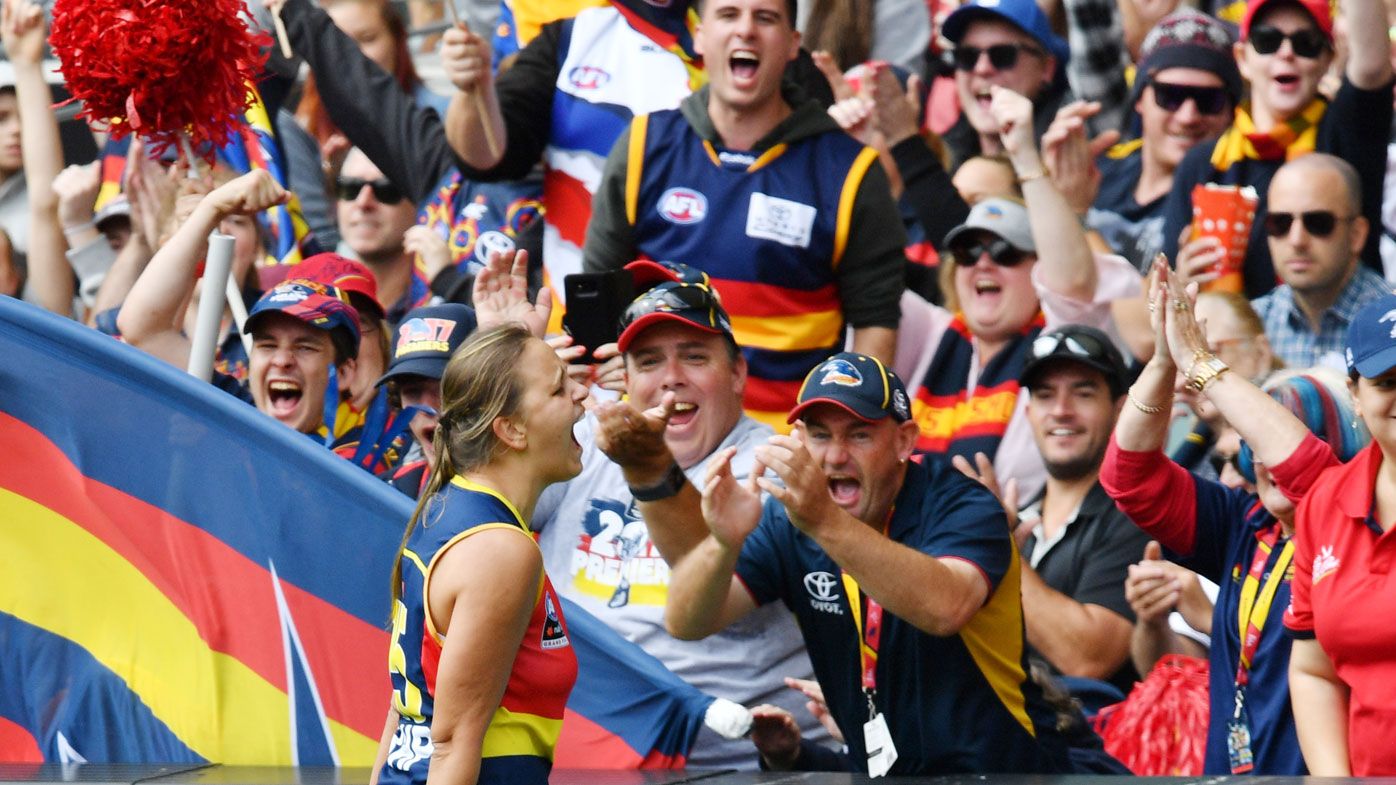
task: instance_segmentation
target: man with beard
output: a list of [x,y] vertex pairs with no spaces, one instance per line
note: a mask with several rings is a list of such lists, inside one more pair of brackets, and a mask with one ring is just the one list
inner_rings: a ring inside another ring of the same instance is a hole
[[[1137,676],[1129,662],[1129,635],[1135,622],[1123,589],[1129,568],[1149,540],[1108,498],[1097,477],[1129,384],[1123,360],[1104,332],[1074,323],[1035,338],[1020,380],[1028,392],[1027,417],[1047,471],[1047,486],[1018,516],[1015,532],[1022,555],[1023,610],[1029,646],[1060,675],[1105,680],[1127,693]],[[979,470],[990,489],[998,490],[991,466],[981,458]],[[1001,489],[1005,507],[1015,508],[1015,489],[1011,480]],[[976,477],[964,458],[955,458],[961,472]]]
[[[1027,415],[1048,474],[1044,491],[1020,512],[1015,530],[1021,547],[1023,607],[1029,645],[1061,675],[1110,681],[1126,693],[1137,676],[1128,660],[1133,615],[1123,589],[1128,570],[1149,539],[1116,508],[1097,480],[1112,428],[1126,399],[1127,373],[1119,351],[1103,332],[1088,326],[1067,325],[1035,339],[1020,382],[1030,392]],[[1012,492],[1005,488],[1004,504],[1013,505]]]

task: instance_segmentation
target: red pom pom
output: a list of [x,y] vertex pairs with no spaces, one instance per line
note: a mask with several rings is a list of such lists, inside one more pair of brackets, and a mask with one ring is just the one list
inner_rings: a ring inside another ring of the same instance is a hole
[[265,35],[251,32],[241,17],[242,0],[56,0],[49,42],[60,61],[67,86],[74,99],[85,103],[80,115],[118,139],[135,132],[159,151],[177,144],[185,133],[196,147],[209,143],[220,147],[232,138],[239,116],[251,100],[247,85],[255,83],[271,39]]
[[1210,709],[1208,687],[1209,661],[1181,655],[1166,655],[1160,659],[1145,679],[1137,684],[1124,702],[1105,707],[1095,717],[1095,728],[1102,738],[1105,750],[1136,774],[1142,776],[1196,776],[1202,773]]

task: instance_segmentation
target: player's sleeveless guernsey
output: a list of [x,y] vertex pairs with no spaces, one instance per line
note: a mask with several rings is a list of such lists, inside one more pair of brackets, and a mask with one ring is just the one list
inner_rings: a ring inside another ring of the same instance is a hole
[[[401,560],[401,597],[394,610],[389,666],[393,690],[392,705],[401,717],[378,781],[384,785],[420,785],[425,782],[432,749],[430,730],[433,715],[436,674],[444,638],[438,634],[426,609],[425,591],[430,573],[442,553],[468,536],[490,528],[517,528],[528,534],[529,529],[512,505],[493,491],[456,476],[428,509],[430,525],[417,525]],[[568,696],[576,679],[577,665],[557,596],[544,574],[529,625],[518,650],[500,706],[495,711],[484,738],[479,783],[543,784],[547,782]]]
[[678,261],[698,267],[710,276],[732,320],[734,335],[749,364],[744,406],[749,415],[781,431],[789,430],[785,419],[809,370],[843,347],[844,325],[835,274],[847,241],[854,200],[867,168],[876,164],[876,153],[841,133],[824,133],[777,145],[758,155],[720,151],[697,134],[677,109],[638,117],[631,124],[625,205],[641,257]]

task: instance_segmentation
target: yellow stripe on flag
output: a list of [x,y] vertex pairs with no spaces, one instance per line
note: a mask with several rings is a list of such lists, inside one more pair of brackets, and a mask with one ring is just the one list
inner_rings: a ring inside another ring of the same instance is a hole
[[[287,695],[235,658],[209,649],[192,622],[131,563],[81,526],[30,499],[0,487],[0,538],[7,550],[6,569],[0,571],[0,610],[76,643],[121,679],[182,742],[195,752],[215,763],[288,766],[291,762],[289,703]],[[330,728],[343,765],[370,765],[376,754],[377,742],[331,719]]]

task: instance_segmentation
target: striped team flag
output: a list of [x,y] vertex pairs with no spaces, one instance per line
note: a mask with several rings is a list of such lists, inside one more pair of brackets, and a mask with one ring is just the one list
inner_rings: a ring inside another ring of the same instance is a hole
[[[0,761],[371,765],[388,707],[387,575],[411,502],[330,452],[215,388],[101,334],[11,298],[0,297],[0,551]],[[621,768],[682,765],[711,698],[692,688],[576,606],[565,608],[582,668],[564,723],[558,765]]]

